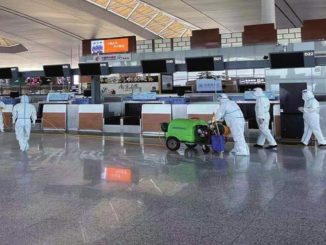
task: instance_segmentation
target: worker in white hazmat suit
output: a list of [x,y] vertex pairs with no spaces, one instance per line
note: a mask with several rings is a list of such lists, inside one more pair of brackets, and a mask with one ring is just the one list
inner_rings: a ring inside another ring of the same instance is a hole
[[3,116],[3,112],[5,108],[5,104],[1,101],[0,102],[0,132],[4,132],[4,127]]
[[21,98],[21,103],[18,104],[14,106],[12,114],[13,124],[14,122],[15,126],[16,137],[19,142],[21,152],[22,151],[26,151],[30,148],[29,147],[28,141],[30,137],[31,127],[31,123],[35,124],[37,118],[36,114],[36,110],[34,106],[29,103],[29,98],[25,95],[24,94]]
[[218,110],[216,114],[216,119],[220,121],[226,120],[225,121],[228,127],[230,127],[231,133],[235,143],[234,147],[232,151],[236,155],[249,156],[249,148],[245,140],[244,133],[245,122],[243,114],[239,106],[235,102],[230,100],[226,94],[220,94],[219,97],[220,105]]
[[326,146],[326,141],[322,133],[320,126],[320,117],[319,113],[320,109],[320,105],[318,101],[316,100],[314,95],[311,91],[307,90],[303,90],[302,93],[302,98],[304,101],[304,107],[299,107],[298,110],[302,112],[303,112],[304,126],[304,133],[302,137],[301,141],[304,145],[308,145],[311,137],[313,133],[316,138],[319,145],[320,146]]
[[259,148],[263,148],[264,145],[266,140],[268,141],[269,145],[267,149],[277,148],[277,144],[269,129],[270,119],[270,103],[269,99],[265,96],[264,91],[260,88],[255,88],[254,91],[254,95],[256,99],[255,111],[257,123],[259,128],[260,134],[257,140],[257,142],[254,146]]

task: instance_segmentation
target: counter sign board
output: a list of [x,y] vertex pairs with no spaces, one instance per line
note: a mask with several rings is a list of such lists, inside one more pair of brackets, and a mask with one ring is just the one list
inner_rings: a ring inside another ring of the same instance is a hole
[[222,84],[221,80],[211,79],[198,79],[196,82],[196,88],[197,92],[215,92],[222,91]]

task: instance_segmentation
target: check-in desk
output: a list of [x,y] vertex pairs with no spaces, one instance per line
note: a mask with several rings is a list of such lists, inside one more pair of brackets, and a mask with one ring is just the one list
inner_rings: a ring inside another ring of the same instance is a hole
[[67,130],[70,131],[78,131],[79,127],[79,105],[77,104],[68,104],[67,107]]
[[142,107],[142,134],[145,135],[152,135],[163,134],[162,130],[161,129],[161,123],[165,122],[169,122],[172,118],[172,105],[170,104],[143,104]]
[[275,138],[281,138],[281,119],[280,108],[280,104],[275,104],[273,107],[273,128],[272,132]]
[[2,112],[3,116],[4,128],[5,129],[7,130],[12,129],[12,117],[13,105],[5,105],[4,111]]
[[205,120],[207,121],[212,119],[213,114],[216,114],[217,110],[219,107],[220,106],[216,103],[205,103],[203,104],[189,104],[187,108],[187,115],[189,119],[193,118]]
[[320,123],[321,129],[325,138],[326,138],[326,102],[320,102]]
[[43,109],[42,122],[42,126],[43,130],[60,131],[66,131],[67,125],[67,105],[65,104],[44,104]]
[[104,105],[102,104],[86,104],[84,105],[79,105],[79,112],[78,110],[79,116],[79,131],[92,131],[101,132],[103,131],[104,119],[104,114],[103,116],[104,110]]

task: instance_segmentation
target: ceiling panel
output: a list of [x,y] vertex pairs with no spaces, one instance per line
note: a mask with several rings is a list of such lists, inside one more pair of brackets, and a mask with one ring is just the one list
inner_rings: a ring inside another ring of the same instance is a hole
[[[29,51],[17,54],[0,54],[0,66],[16,66],[19,64],[21,70],[41,69],[44,64],[70,63],[76,68],[81,54],[81,39],[135,35],[134,33],[109,22],[105,19],[101,17],[104,11],[107,16],[108,12],[89,3],[83,1],[84,5],[78,0],[69,0],[68,5],[62,0],[51,1],[31,0],[25,0],[23,5],[21,0],[2,0],[0,6],[0,19],[1,23],[0,36],[11,39],[25,46]],[[92,9],[99,12],[92,13],[88,13]],[[80,9],[74,7],[81,5]],[[136,35],[140,40],[142,37]]]
[[261,19],[261,0],[247,0],[245,1],[233,0],[167,0],[163,1],[159,0],[145,0],[147,3],[155,6],[190,23],[203,29],[216,28],[220,28],[221,32],[232,32],[243,31],[243,26],[246,25],[260,23]]
[[304,20],[315,19],[322,19],[326,18],[326,0],[285,0],[276,0],[277,9],[276,12],[277,28],[286,28],[301,27]]

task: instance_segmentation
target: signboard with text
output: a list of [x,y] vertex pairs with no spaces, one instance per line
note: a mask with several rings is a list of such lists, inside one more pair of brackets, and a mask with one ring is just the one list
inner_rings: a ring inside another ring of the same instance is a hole
[[101,54],[120,53],[124,53],[129,52],[129,39],[127,38],[117,38],[113,39],[95,40],[91,41],[91,54]]
[[100,55],[87,57],[86,60],[88,62],[96,61],[99,62],[118,62],[131,61],[131,55],[130,53],[127,53],[123,54],[112,54]]
[[196,88],[197,92],[211,92],[222,91],[222,84],[221,80],[211,79],[198,79],[196,82]]

